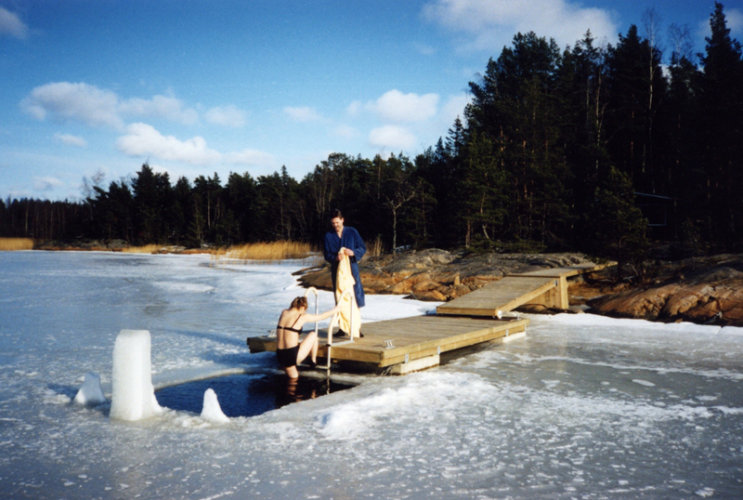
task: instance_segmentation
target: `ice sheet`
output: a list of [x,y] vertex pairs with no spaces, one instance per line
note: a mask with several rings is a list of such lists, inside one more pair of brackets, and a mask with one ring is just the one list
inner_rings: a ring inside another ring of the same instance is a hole
[[[150,330],[153,383],[167,384],[215,371],[264,370],[274,366],[272,355],[249,355],[244,337],[268,332],[293,296],[304,294],[291,273],[304,265],[298,262],[217,266],[205,256],[136,256],[104,253],[0,253],[0,482],[7,497],[61,498],[218,498],[222,497],[393,498],[740,497],[743,472],[743,336],[739,329],[680,324],[668,325],[584,315],[531,316],[526,337],[460,358],[443,367],[402,377],[362,377],[359,386],[248,418],[239,417],[218,423],[197,413],[169,410],[150,419],[131,423],[109,419],[109,403],[87,406],[71,404],[88,371],[100,374],[105,392],[110,392],[114,340],[122,328]],[[437,305],[372,294],[362,312],[366,321],[428,313]],[[328,292],[320,292],[321,309],[333,306]]]

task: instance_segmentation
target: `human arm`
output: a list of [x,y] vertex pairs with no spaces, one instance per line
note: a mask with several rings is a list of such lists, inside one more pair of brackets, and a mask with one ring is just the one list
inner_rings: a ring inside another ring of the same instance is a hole
[[343,241],[345,252],[343,253],[359,262],[366,252],[366,248],[364,242],[359,233],[355,228],[349,227],[345,227]]
[[335,307],[327,311],[320,314],[310,314],[306,313],[302,316],[303,322],[318,322],[323,320],[339,312],[341,308],[342,303],[338,303]]
[[339,242],[333,240],[339,240],[333,233],[329,232],[325,234],[324,243],[324,257],[326,261],[332,264],[337,261],[338,253],[340,248],[339,246]]

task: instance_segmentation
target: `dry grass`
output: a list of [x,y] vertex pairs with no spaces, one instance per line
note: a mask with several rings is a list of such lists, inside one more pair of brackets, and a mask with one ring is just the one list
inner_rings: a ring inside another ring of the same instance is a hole
[[233,246],[219,252],[218,256],[235,259],[254,260],[277,260],[306,258],[314,251],[309,243],[286,241],[277,241],[275,242],[267,242],[251,243]]
[[382,255],[384,250],[380,234],[378,235],[375,241],[367,246],[367,256],[372,257],[378,257]]
[[148,244],[148,245],[128,247],[124,247],[121,251],[125,253],[154,254],[159,252],[162,247],[161,245],[152,244]]
[[33,249],[34,245],[33,239],[29,238],[16,238],[2,237],[0,240],[0,251],[10,251],[25,250],[29,250]]
[[[176,252],[185,254],[196,253],[206,253],[211,255],[213,259],[226,258],[230,259],[271,261],[289,259],[303,259],[316,252],[309,243],[288,241],[251,243],[233,246],[226,248],[196,249],[183,250]],[[0,250],[29,250],[34,248],[34,241],[29,238],[0,238]],[[124,247],[119,250],[124,253],[143,254],[154,254],[168,252],[168,247],[156,244],[146,244],[148,245]],[[105,247],[89,247],[84,250],[112,250]],[[60,250],[73,248],[61,248],[54,248]],[[74,248],[78,250],[83,248]]]

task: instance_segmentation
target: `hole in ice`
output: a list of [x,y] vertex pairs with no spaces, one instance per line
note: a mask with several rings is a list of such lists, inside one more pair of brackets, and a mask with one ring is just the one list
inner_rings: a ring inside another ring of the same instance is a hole
[[210,388],[216,393],[222,412],[229,417],[246,417],[255,416],[291,403],[314,398],[336,391],[346,389],[353,386],[331,381],[329,387],[327,381],[300,376],[299,380],[292,382],[282,374],[267,374],[259,375],[237,374],[189,382],[159,389],[155,393],[159,404],[170,409],[200,414],[203,406],[204,392]]

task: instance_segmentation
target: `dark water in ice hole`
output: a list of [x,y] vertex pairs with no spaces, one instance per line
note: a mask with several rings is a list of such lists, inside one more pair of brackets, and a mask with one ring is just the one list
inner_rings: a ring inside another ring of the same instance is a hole
[[301,377],[292,383],[284,374],[266,374],[260,375],[237,374],[189,382],[159,389],[154,393],[160,405],[174,410],[191,412],[200,414],[202,410],[204,392],[211,387],[216,394],[223,413],[229,417],[246,417],[255,416],[291,403],[315,398],[333,392],[353,387],[351,385],[305,377]]

